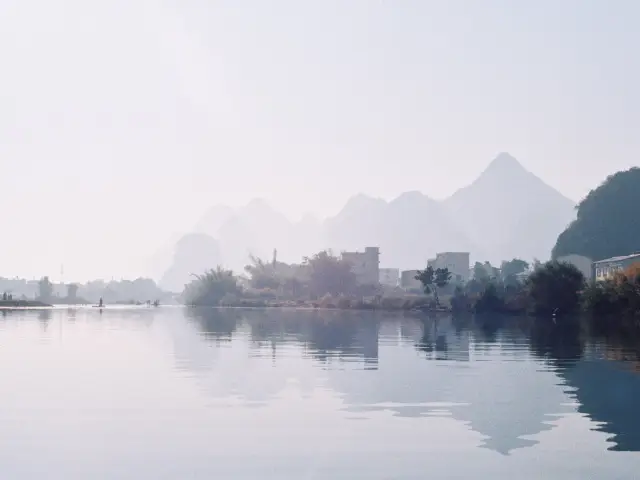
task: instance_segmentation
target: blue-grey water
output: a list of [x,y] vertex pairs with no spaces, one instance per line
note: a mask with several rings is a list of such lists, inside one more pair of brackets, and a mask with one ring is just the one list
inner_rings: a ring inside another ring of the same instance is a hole
[[640,476],[640,376],[635,349],[593,336],[581,329],[559,329],[551,323],[535,324],[522,320],[487,319],[475,320],[432,319],[370,313],[113,307],[1,312],[0,317],[0,479],[377,479],[474,478],[513,479],[632,479]]

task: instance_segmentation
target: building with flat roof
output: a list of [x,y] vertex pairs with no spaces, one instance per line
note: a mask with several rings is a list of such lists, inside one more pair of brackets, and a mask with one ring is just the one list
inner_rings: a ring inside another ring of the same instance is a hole
[[379,283],[384,286],[392,287],[396,287],[399,285],[400,277],[400,270],[397,268],[379,268]]
[[342,252],[341,256],[342,260],[347,262],[351,265],[351,269],[356,277],[356,282],[360,285],[379,285],[380,278],[379,257],[379,247],[366,247],[364,252]]
[[593,262],[593,273],[595,281],[602,281],[612,277],[617,273],[621,272],[630,266],[636,263],[640,263],[640,252],[629,255],[613,257]]
[[470,252],[444,252],[440,253],[437,253],[436,258],[428,260],[428,266],[432,266],[434,269],[443,268],[447,268],[451,274],[451,283],[460,283],[460,284],[468,282],[470,278]]
[[402,289],[409,290],[422,290],[423,287],[421,282],[415,278],[418,274],[419,270],[407,270],[401,272],[400,279],[400,285]]

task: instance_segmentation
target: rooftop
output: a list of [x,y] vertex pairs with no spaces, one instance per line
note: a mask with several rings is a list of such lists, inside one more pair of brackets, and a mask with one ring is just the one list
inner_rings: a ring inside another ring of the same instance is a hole
[[617,262],[623,261],[635,258],[640,258],[640,253],[635,253],[629,255],[613,257],[601,260],[594,262],[594,264],[606,263]]

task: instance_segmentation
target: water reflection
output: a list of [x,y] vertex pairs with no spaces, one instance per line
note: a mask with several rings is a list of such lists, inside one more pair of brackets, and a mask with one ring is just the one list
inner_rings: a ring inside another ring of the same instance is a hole
[[[443,445],[442,456],[455,472],[461,454],[474,468],[471,476],[484,476],[488,462],[519,462],[534,472],[539,458],[546,458],[551,472],[563,472],[562,465],[553,464],[560,448],[570,458],[592,465],[592,458],[609,459],[607,450],[640,452],[640,426],[635,405],[640,389],[638,343],[597,337],[576,323],[564,325],[503,317],[454,318],[389,315],[369,312],[215,309],[106,309],[64,309],[4,312],[0,326],[0,359],[7,381],[0,399],[0,424],[22,440],[0,445],[13,450],[0,458],[5,462],[16,453],[14,445],[27,445],[27,438],[58,438],[63,430],[51,429],[50,411],[59,412],[60,421],[83,438],[101,427],[112,450],[125,446],[111,440],[133,438],[126,448],[143,449],[151,459],[157,442],[165,442],[190,466],[188,452],[216,453],[218,463],[228,453],[238,458],[260,449],[264,468],[277,449],[287,465],[299,458],[343,462],[382,468],[394,454],[415,466],[425,452]],[[174,431],[189,445],[175,447]],[[424,471],[412,467],[408,472],[418,479]],[[509,478],[524,477],[514,466]],[[20,422],[31,422],[25,434]],[[594,478],[580,474],[570,478]]]
[[[283,365],[290,358],[292,347],[297,347],[301,358],[308,357],[325,370],[327,385],[343,399],[345,410],[354,414],[387,410],[400,417],[451,416],[483,436],[481,446],[503,454],[538,444],[538,434],[553,429],[558,418],[575,411],[572,400],[580,402],[578,411],[603,424],[593,427],[612,434],[618,450],[640,450],[640,436],[628,432],[640,432],[640,426],[628,421],[634,414],[632,404],[640,384],[637,376],[608,359],[583,359],[585,346],[589,340],[578,324],[562,327],[549,322],[536,322],[499,317],[480,317],[475,319],[386,317],[369,313],[229,310],[204,309],[189,312],[205,341],[231,341],[246,342],[249,349],[248,356],[270,357],[276,369],[268,374],[273,384],[270,388],[252,389],[234,380],[232,393],[265,403],[288,383]],[[601,373],[612,386],[602,389],[599,381],[589,380],[591,371],[597,375],[602,369],[616,373]],[[411,344],[421,362],[406,348],[398,347]],[[617,424],[624,425],[627,432],[621,432]],[[212,363],[217,355],[209,350]],[[380,365],[381,353],[385,360],[382,369]],[[312,390],[313,382],[309,379],[307,388]]]

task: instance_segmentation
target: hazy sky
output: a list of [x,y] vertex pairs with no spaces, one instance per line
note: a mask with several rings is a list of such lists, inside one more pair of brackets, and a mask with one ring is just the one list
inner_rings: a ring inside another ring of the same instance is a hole
[[3,231],[0,237],[0,275],[57,275],[62,262],[69,278],[136,275],[142,262],[175,231],[186,231],[209,206],[220,203],[241,204],[261,196],[293,218],[308,210],[323,215],[334,214],[351,194],[362,192],[387,198],[414,188],[441,199],[471,181],[499,151],[508,151],[539,176],[571,198],[578,199],[610,173],[636,164],[640,141],[640,61],[638,57],[640,3],[634,0],[442,1],[363,0],[227,0],[0,0],[0,158],[4,167],[0,179]]

